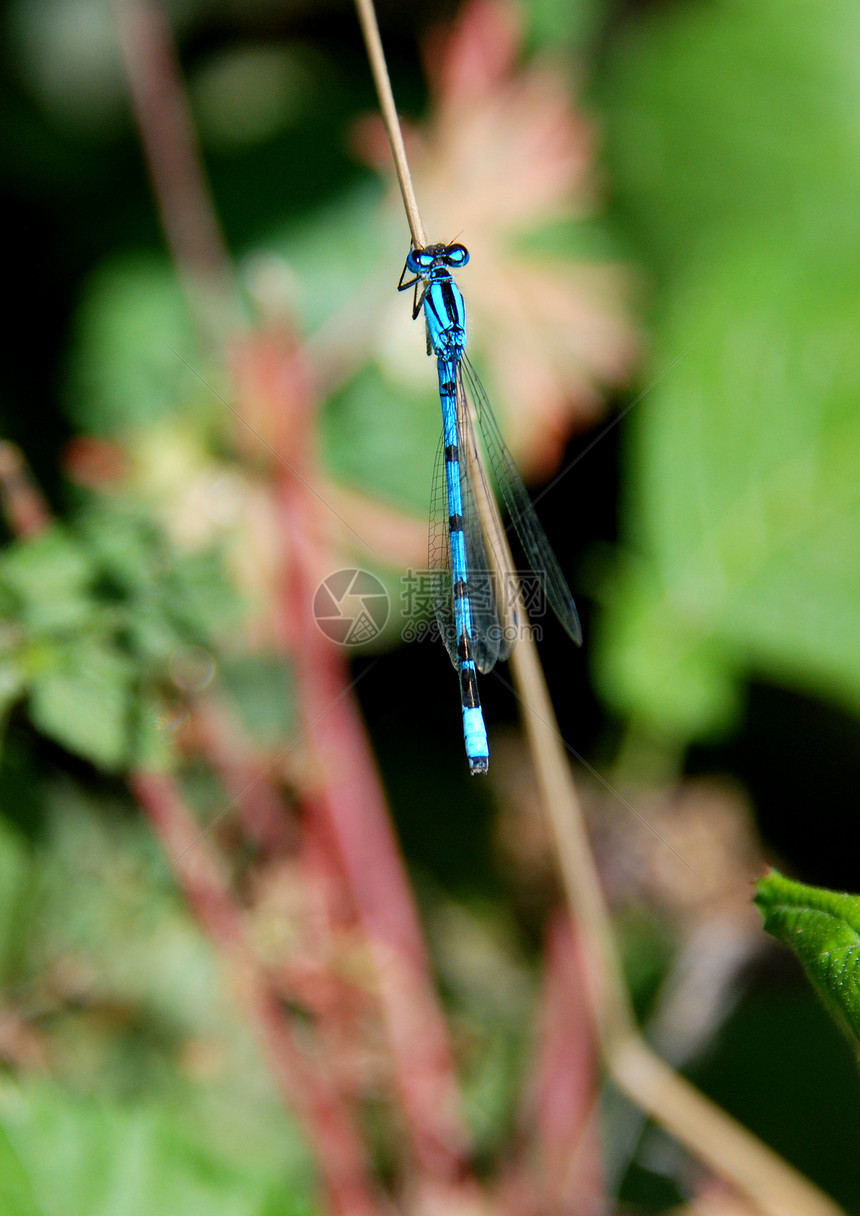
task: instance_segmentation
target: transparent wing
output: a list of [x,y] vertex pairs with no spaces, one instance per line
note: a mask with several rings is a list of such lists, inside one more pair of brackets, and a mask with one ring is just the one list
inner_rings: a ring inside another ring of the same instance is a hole
[[[474,642],[473,655],[478,671],[488,673],[502,656],[506,658],[511,646],[504,649],[505,632],[500,622],[492,570],[489,561],[469,470],[471,462],[465,458],[467,445],[474,447],[474,438],[459,425],[460,456],[459,467],[464,539]],[[440,439],[435,462],[431,500],[428,557],[432,602],[441,637],[454,667],[458,666],[458,641],[455,618],[449,525],[449,511],[443,439]]]
[[457,643],[453,605],[453,589],[451,571],[451,560],[444,450],[444,437],[440,436],[435,460],[432,484],[428,546],[428,565],[430,576],[430,589],[434,612],[441,638],[453,664],[457,666]]
[[526,558],[534,573],[546,599],[569,636],[579,646],[582,642],[582,630],[572,594],[532,504],[523,480],[505,443],[482,384],[469,361],[462,357],[462,374],[474,403],[482,438],[508,514],[521,544]]
[[464,507],[464,527],[467,553],[471,569],[479,572],[478,578],[470,577],[471,597],[473,605],[473,628],[485,654],[485,667],[478,663],[479,671],[490,671],[498,660],[505,660],[510,656],[517,634],[517,617],[512,611],[508,620],[504,582],[507,567],[485,526],[490,519],[480,511],[479,499],[489,504],[491,516],[498,522],[498,513],[485,473],[474,430],[473,418],[461,369],[457,369],[456,415],[460,444],[461,492]]

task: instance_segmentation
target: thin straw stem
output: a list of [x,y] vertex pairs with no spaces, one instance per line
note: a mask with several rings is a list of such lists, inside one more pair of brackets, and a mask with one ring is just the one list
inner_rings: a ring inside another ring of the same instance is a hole
[[377,92],[381,112],[391,148],[397,177],[413,242],[416,248],[424,248],[428,242],[417,204],[396,107],[374,7],[373,0],[355,0],[357,11]]

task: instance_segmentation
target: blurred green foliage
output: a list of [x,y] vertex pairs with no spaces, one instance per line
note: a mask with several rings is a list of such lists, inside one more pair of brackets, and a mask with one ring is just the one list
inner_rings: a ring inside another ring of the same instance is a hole
[[0,1074],[0,1210],[25,1216],[204,1211],[270,1216],[276,1212],[306,1213],[310,1179],[308,1161],[290,1120],[263,1069],[254,1042],[233,1009],[210,948],[190,920],[148,827],[114,800],[92,798],[69,781],[53,779],[42,784],[46,823],[38,843],[31,843],[0,819],[0,971],[7,1025],[16,1017],[29,1026],[36,1058],[20,1080]]
[[201,386],[184,362],[195,365],[199,354],[187,305],[175,273],[165,257],[134,252],[114,256],[95,268],[80,298],[73,324],[64,383],[65,407],[75,423],[88,432],[125,437],[136,428],[155,427],[166,417],[180,411],[184,413],[195,396],[202,396]]
[[679,745],[720,732],[735,722],[745,680],[753,673],[860,709],[860,632],[855,625],[860,583],[856,538],[860,529],[860,351],[858,347],[860,250],[855,210],[860,182],[860,132],[855,61],[860,12],[850,4],[767,3],[663,6],[625,32],[599,90],[608,114],[613,181],[626,219],[654,268],[658,298],[653,309],[653,345],[642,399],[631,415],[624,506],[626,553],[606,594],[596,671],[601,689],[616,708]]
[[37,728],[63,746],[106,770],[163,766],[168,760],[171,742],[167,731],[170,663],[184,647],[208,647],[239,613],[236,597],[214,550],[179,555],[149,518],[131,508],[123,512],[115,501],[110,509],[94,506],[69,526],[56,524],[32,539],[14,542],[0,558],[0,594],[3,610],[4,647],[0,659],[1,713],[5,716],[20,697],[27,696],[30,715]]
[[308,1187],[286,1187],[272,1169],[267,1177],[256,1162],[253,1167],[229,1164],[202,1141],[190,1137],[188,1120],[172,1118],[168,1110],[156,1105],[131,1110],[105,1101],[86,1101],[65,1096],[54,1087],[31,1085],[20,1088],[5,1084],[0,1089],[0,1202],[8,1216],[78,1216],[82,1212],[106,1216],[120,1212],[133,1216],[148,1216],[154,1211],[181,1213],[210,1213],[214,1216],[304,1216],[312,1210],[304,1196]]
[[843,1036],[808,989],[793,982],[799,969],[777,967],[744,993],[708,1049],[689,1069],[690,1078],[750,1129],[821,1186],[849,1213],[860,1211],[860,1168],[855,1155],[856,1129],[860,1115],[860,1088]]

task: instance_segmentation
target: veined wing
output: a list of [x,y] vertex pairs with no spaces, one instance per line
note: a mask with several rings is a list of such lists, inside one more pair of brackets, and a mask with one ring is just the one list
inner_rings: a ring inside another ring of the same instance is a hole
[[[478,671],[488,673],[500,658],[508,657],[503,645],[506,635],[499,618],[494,582],[472,483],[464,450],[459,461],[463,529],[473,636],[473,655]],[[454,666],[459,667],[458,640],[455,617],[444,440],[440,438],[435,462],[431,500],[428,555],[432,601],[441,637]],[[474,440],[460,428],[460,447]]]
[[453,664],[457,667],[457,641],[453,607],[453,589],[451,569],[450,537],[448,523],[448,504],[444,452],[444,435],[438,442],[432,481],[428,544],[428,567],[430,575],[430,587],[434,613],[442,640]]
[[526,556],[547,601],[567,633],[578,646],[582,644],[582,630],[573,597],[543,528],[537,516],[522,478],[506,445],[484,389],[473,367],[464,355],[461,365],[461,372],[474,403],[483,441],[509,516]]
[[487,648],[493,655],[493,662],[509,659],[518,633],[519,616],[517,609],[518,597],[511,594],[511,573],[508,562],[502,558],[506,547],[496,542],[494,533],[503,538],[503,529],[495,498],[488,482],[483,458],[475,435],[474,414],[468,398],[462,373],[458,365],[456,376],[457,385],[455,405],[460,445],[462,494],[469,499],[468,522],[475,534],[474,547],[482,546],[487,577],[481,581],[482,601],[486,611],[477,615],[477,631],[487,638]]

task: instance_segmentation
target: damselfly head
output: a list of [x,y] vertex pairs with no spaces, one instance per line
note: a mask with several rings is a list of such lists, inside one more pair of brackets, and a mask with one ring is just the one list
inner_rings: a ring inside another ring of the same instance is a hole
[[439,244],[427,246],[422,249],[411,249],[408,255],[406,265],[408,270],[412,273],[422,277],[428,275],[432,270],[440,268],[452,268],[456,269],[465,266],[469,259],[469,252],[462,244],[456,243],[451,245]]

